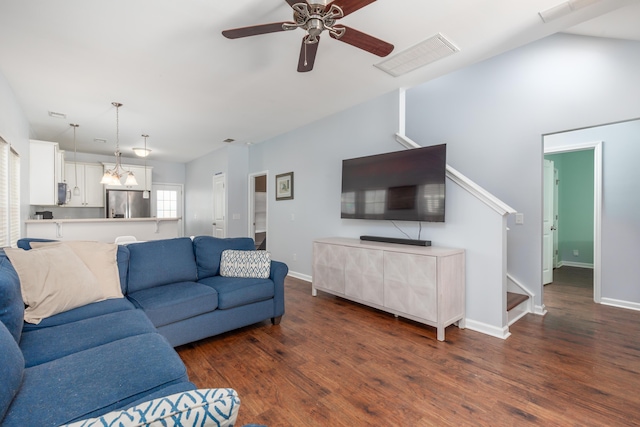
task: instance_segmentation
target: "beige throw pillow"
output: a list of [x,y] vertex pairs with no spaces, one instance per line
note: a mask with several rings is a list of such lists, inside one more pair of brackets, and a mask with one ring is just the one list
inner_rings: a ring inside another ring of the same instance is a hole
[[30,242],[32,248],[48,247],[58,245],[64,245],[69,247],[85,264],[98,280],[104,299],[119,298],[123,298],[123,296],[120,284],[119,272],[117,264],[117,245],[115,244],[92,241],[66,241],[62,242]]
[[94,302],[104,300],[97,278],[91,272],[80,258],[68,246],[54,246],[35,249],[26,251],[21,249],[4,249],[19,277],[23,300],[26,305],[24,318],[26,322],[37,324],[43,319],[62,312]]

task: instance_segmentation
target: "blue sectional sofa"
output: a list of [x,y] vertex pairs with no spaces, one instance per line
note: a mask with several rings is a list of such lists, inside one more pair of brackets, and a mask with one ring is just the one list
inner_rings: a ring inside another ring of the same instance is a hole
[[[135,243],[117,248],[117,273],[124,298],[114,298],[88,304],[47,317],[37,324],[24,322],[25,311],[18,274],[5,254],[0,250],[0,407],[0,426],[55,426],[75,422],[85,425],[105,425],[123,417],[129,420],[167,402],[169,395],[170,409],[188,417],[196,417],[195,405],[203,411],[198,420],[218,418],[213,425],[233,425],[240,401],[232,389],[198,390],[188,379],[186,369],[173,347],[269,319],[276,325],[284,313],[284,278],[289,270],[285,264],[271,260],[269,278],[224,277],[220,275],[220,258],[225,249],[248,251],[255,249],[253,240],[248,238],[218,239],[206,236]],[[22,239],[18,246],[28,250],[33,242],[41,239]],[[189,419],[184,418],[183,425],[189,425]],[[174,413],[171,420],[180,419]]]

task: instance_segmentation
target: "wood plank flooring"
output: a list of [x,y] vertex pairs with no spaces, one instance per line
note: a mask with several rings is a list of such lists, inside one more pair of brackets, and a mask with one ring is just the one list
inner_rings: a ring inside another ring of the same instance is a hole
[[242,400],[237,426],[255,422],[270,426],[500,426],[504,425],[577,426],[617,426],[640,425],[640,312],[594,304],[589,271],[564,267],[556,271],[555,282],[545,287],[545,304],[549,313],[543,317],[529,314],[510,327],[512,337],[502,340],[452,326],[446,330],[447,342],[437,342],[435,329],[406,320],[320,292],[318,297],[311,297],[309,283],[290,278],[285,279],[286,313],[280,325],[274,326],[267,322],[177,348],[188,369],[191,380],[199,387],[234,387]]

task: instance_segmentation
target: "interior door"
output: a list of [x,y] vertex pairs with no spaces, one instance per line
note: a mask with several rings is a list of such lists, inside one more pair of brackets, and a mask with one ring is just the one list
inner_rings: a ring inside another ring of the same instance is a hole
[[261,174],[252,176],[251,195],[251,211],[250,215],[251,221],[251,232],[257,249],[262,249],[266,250],[267,240],[267,174]]
[[554,162],[546,159],[544,161],[543,175],[544,179],[543,196],[543,270],[542,274],[543,278],[543,284],[547,284],[553,282],[553,253],[555,233],[554,216],[554,188],[555,184],[554,171]]
[[224,238],[226,237],[226,202],[225,204],[226,196],[226,178],[224,174],[218,174],[213,176],[213,220],[212,224],[213,228],[213,237]]

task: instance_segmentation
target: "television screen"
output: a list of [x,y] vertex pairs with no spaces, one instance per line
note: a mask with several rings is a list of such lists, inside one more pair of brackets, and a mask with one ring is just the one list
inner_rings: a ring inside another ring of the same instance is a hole
[[446,144],[432,146],[358,158],[343,160],[342,173],[341,218],[416,221],[444,222],[445,210]]

